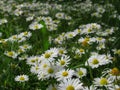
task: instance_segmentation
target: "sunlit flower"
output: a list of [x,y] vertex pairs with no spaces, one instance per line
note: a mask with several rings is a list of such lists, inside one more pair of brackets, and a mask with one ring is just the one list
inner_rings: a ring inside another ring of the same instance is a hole
[[70,57],[65,55],[60,58],[62,59],[58,59],[57,64],[58,65],[62,67],[68,66],[69,63],[70,65]]
[[77,77],[81,78],[85,76],[86,76],[87,72],[88,71],[84,68],[77,68],[75,73]]
[[37,30],[42,28],[43,26],[43,25],[36,22],[33,22],[33,23],[29,25],[29,29],[33,30]]
[[7,55],[9,57],[15,58],[19,55],[15,52],[13,51],[8,51],[4,53],[6,54],[4,55]]
[[113,88],[113,86],[112,81],[108,78],[103,77],[99,78],[95,78],[93,82],[95,86],[99,87],[100,85],[100,87],[105,86],[107,89],[112,88]]
[[82,84],[79,79],[70,79],[72,78],[68,79],[62,80],[64,81],[60,83],[58,87],[58,90],[84,90]]
[[47,89],[45,90],[58,90],[58,85],[49,85]]
[[102,55],[96,54],[94,55],[93,55],[86,61],[85,65],[88,65],[92,67],[93,68],[97,68],[102,65],[105,65],[112,62],[109,58],[108,59],[106,55]]
[[56,73],[56,77],[58,81],[70,78],[74,75],[74,71],[72,70],[64,70],[66,69],[62,70]]
[[15,81],[22,82],[28,81],[29,79],[30,78],[26,75],[19,75],[15,77]]

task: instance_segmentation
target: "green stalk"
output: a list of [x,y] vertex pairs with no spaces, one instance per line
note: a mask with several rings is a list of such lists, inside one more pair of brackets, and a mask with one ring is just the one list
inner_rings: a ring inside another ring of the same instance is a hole
[[41,22],[41,23],[43,26],[42,30],[41,28],[41,32],[42,36],[41,34],[42,38],[42,42],[43,48],[44,51],[48,49],[49,47],[49,37],[47,29],[44,21]]

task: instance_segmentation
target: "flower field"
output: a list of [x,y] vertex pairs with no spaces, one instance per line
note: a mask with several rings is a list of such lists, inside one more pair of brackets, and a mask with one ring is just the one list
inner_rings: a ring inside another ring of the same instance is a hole
[[120,4],[120,0],[0,0],[0,90],[120,90]]

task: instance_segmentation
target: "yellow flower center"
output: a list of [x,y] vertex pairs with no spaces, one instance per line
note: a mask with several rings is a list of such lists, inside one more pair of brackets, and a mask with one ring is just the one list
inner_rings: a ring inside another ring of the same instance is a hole
[[64,65],[65,63],[64,59],[63,61],[62,59],[60,62],[61,65]]
[[63,50],[59,50],[59,53],[62,54],[65,52]]
[[81,76],[83,75],[83,73],[80,69],[80,71],[78,71],[78,75]]
[[68,85],[70,86],[67,86],[66,90],[75,90],[75,89],[72,85]]
[[86,37],[82,43],[83,46],[87,46],[88,45],[88,41],[90,41],[90,38]]
[[100,62],[96,59],[93,59],[92,64],[98,64]]
[[31,62],[34,63],[35,61],[35,59],[32,59]]
[[89,29],[88,28],[88,32],[91,32],[93,30]]
[[25,80],[25,79],[22,75],[20,78],[21,81]]
[[90,38],[86,37],[85,40],[86,41],[90,41]]
[[82,30],[78,29],[78,33],[82,32],[80,31]]
[[29,46],[25,45],[22,47],[26,48]]
[[13,36],[13,39],[17,39],[17,37],[15,36]]
[[50,54],[49,53],[45,53],[45,58],[49,58],[50,56]]
[[81,49],[78,51],[83,52],[84,52],[84,49]]
[[120,88],[115,89],[118,90],[120,90]]
[[52,87],[52,90],[58,90],[54,87]]
[[118,68],[114,68],[110,71],[110,75],[111,74],[114,76],[119,76],[120,74],[120,72]]
[[99,37],[97,38],[99,41],[103,39]]
[[24,51],[21,49],[19,49],[18,52],[21,53]]
[[10,56],[13,56],[14,55],[13,52],[8,52],[9,57]]
[[69,34],[69,37],[73,37],[73,34]]
[[24,35],[28,35],[28,32],[24,32]]
[[39,29],[38,25],[35,25],[34,27],[35,29]]
[[34,68],[37,70],[40,68],[37,66]]
[[51,68],[49,68],[48,70],[48,74],[49,72],[50,74],[54,72],[55,71]]
[[100,81],[100,84],[103,85],[107,85],[108,83],[107,79],[106,78],[102,78]]
[[45,68],[49,65],[45,64],[44,63],[43,68]]
[[62,74],[62,76],[66,76],[64,77],[68,76],[68,72],[66,71],[65,70]]
[[120,50],[117,50],[117,54],[120,55]]

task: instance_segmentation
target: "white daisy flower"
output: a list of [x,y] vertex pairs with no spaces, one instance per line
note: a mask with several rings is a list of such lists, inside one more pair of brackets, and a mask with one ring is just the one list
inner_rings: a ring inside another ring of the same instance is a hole
[[19,55],[15,52],[13,51],[8,51],[4,53],[6,56],[11,57],[14,59]]
[[58,89],[59,90],[84,90],[82,84],[79,79],[73,79],[69,78],[71,79],[65,79],[59,84]]
[[24,53],[25,51],[25,49],[23,49],[19,48],[17,51],[18,54]]
[[34,16],[29,16],[31,17],[27,17],[26,20],[26,21],[30,21],[34,19]]
[[25,32],[20,33],[20,36],[25,37],[31,37],[32,35],[32,33],[30,32],[25,31]]
[[74,32],[67,32],[65,35],[65,36],[67,39],[75,37],[77,34]]
[[80,55],[85,54],[85,50],[81,48],[80,49],[76,49],[75,53],[77,53],[75,54],[82,56]]
[[19,40],[18,39],[18,35],[14,35],[8,38],[8,40],[12,42]]
[[117,67],[113,67],[115,68],[105,70],[101,73],[104,74],[101,76],[107,76],[105,77],[112,79],[110,80],[115,81],[120,80],[120,71]]
[[43,60],[47,60],[51,62],[55,59],[53,58],[58,56],[58,49],[56,48],[52,48],[49,50],[45,51],[44,55],[43,53],[41,57],[45,59]]
[[37,23],[39,22],[33,22],[33,23],[29,25],[29,29],[33,30],[37,30],[42,28],[43,26],[44,25]]
[[46,78],[55,77],[55,73],[59,71],[60,67],[59,69],[58,67],[54,65],[52,65],[48,66],[46,69],[45,68],[43,72],[47,73],[46,74]]
[[67,49],[66,51],[65,48],[61,48],[63,47],[59,48],[58,49],[58,53],[59,55],[63,55],[67,53]]
[[88,60],[89,61],[86,61],[85,65],[88,65],[92,67],[90,68],[97,68],[102,65],[107,65],[105,64],[111,63],[111,60],[106,57],[108,56],[104,55],[94,54],[96,55],[92,55]]
[[7,19],[3,18],[4,19],[0,19],[0,25],[1,25],[8,22]]
[[84,90],[96,90],[96,87],[92,85],[89,87],[84,87]]
[[39,57],[37,56],[30,56],[32,57],[28,57],[27,60],[27,64],[31,65],[35,65],[38,64],[39,60]]
[[19,9],[16,9],[14,12],[15,15],[18,16],[22,15],[23,13],[23,11]]
[[112,82],[109,78],[102,77],[100,78],[95,78],[93,82],[96,87],[103,87],[103,86],[107,88],[109,90],[109,88],[113,88],[113,82],[112,84],[113,80]]
[[94,41],[95,43],[95,38],[94,37],[92,38],[87,37],[83,38],[80,38],[78,41],[78,43],[80,43],[84,46],[92,44]]
[[18,42],[22,42],[27,40],[26,39],[25,37],[20,37],[22,36],[18,37]]
[[60,58],[62,59],[58,59],[57,64],[59,66],[63,67],[68,66],[69,63],[70,65],[70,57],[65,55],[64,55]]
[[29,80],[29,77],[26,75],[19,75],[15,77],[15,81],[24,82]]
[[74,33],[78,34],[82,34],[81,33],[82,30],[80,29],[76,29],[75,28]]
[[58,81],[70,78],[74,75],[74,70],[66,70],[64,69],[62,70],[58,72],[57,72],[55,77],[56,77]]
[[31,65],[30,71],[34,74],[38,74],[40,70],[40,66],[36,65],[32,66]]
[[65,14],[61,12],[60,12],[55,15],[56,17],[56,18],[60,19],[64,19],[65,18]]
[[19,48],[24,50],[31,49],[33,47],[31,45],[25,44],[21,46],[19,46]]
[[105,43],[106,39],[105,39],[101,37],[96,37],[96,42],[101,43]]
[[77,68],[75,73],[77,77],[81,78],[85,76],[86,76],[87,72],[88,71],[84,68]]
[[113,50],[114,54],[116,54],[120,55],[120,49],[113,49],[112,52]]
[[52,85],[49,85],[47,89],[45,90],[58,90],[58,85],[54,85],[56,84]]
[[28,58],[28,55],[25,54],[21,56],[20,55],[19,60],[24,60]]

